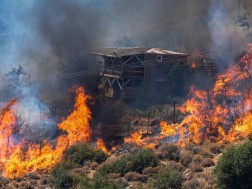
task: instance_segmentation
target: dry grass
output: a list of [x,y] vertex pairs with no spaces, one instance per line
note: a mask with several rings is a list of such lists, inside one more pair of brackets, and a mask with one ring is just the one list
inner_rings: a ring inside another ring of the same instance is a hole
[[174,161],[170,161],[168,165],[170,165],[168,166],[175,170],[181,172],[183,172],[185,169],[185,167],[179,163],[178,163]]
[[131,181],[138,182],[136,181],[146,182],[148,180],[148,176],[139,174],[140,173],[134,172],[129,172],[125,174],[124,177],[127,181]]
[[160,147],[159,147],[157,151],[160,159],[165,159],[178,161],[180,157],[180,149],[177,145],[170,143],[166,143],[168,144],[164,144]]
[[160,169],[160,167],[148,167],[143,170],[143,175],[152,176],[157,173],[158,173],[158,172]]

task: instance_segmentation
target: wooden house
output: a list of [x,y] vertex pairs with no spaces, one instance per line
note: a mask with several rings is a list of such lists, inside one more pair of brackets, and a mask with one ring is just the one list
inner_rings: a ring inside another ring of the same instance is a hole
[[170,94],[177,93],[183,89],[183,85],[184,75],[188,67],[187,61],[188,55],[184,53],[176,52],[154,48],[106,48],[104,49],[97,50],[93,53],[98,57],[99,62],[102,66],[101,78],[99,86],[101,96],[115,99],[126,100],[137,98],[140,98],[144,95],[148,95],[157,97]]

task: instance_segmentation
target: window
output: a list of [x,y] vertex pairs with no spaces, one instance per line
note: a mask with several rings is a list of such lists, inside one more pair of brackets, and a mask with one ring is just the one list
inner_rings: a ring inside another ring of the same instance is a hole
[[157,60],[158,62],[162,62],[162,55],[157,55]]

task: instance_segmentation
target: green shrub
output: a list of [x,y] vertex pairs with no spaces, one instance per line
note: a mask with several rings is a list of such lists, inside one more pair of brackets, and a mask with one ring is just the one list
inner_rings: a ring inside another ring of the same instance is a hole
[[87,144],[83,142],[84,143],[79,143],[71,147],[65,152],[64,159],[81,165],[86,161],[95,161],[99,163],[100,163],[106,160],[106,154],[100,150],[95,148],[89,144]]
[[133,155],[129,156],[129,171],[133,171],[141,173],[146,167],[152,167],[157,166],[158,161],[153,150],[149,149],[145,149],[141,150],[137,153]]
[[[89,188],[86,187],[85,189],[123,189],[124,187],[120,184],[114,181],[109,180],[107,176],[102,175],[98,174],[95,174],[93,181],[92,180],[91,184]],[[84,187],[82,188],[84,189]]]
[[177,189],[181,188],[182,183],[183,181],[182,174],[179,172],[169,167],[167,167],[163,169],[157,174],[152,178],[149,181],[149,185],[151,189],[165,189],[169,188],[173,189]]
[[60,166],[57,166],[53,168],[51,173],[52,179],[53,185],[54,183],[55,188],[59,189],[66,188],[70,188],[77,184],[78,182],[78,180],[76,176],[69,171],[64,169]]
[[126,167],[127,165],[127,159],[126,157],[122,157],[122,158],[113,162],[104,164],[98,169],[98,172],[103,175],[111,173],[121,173],[119,174],[123,175],[128,171]]
[[99,169],[98,172],[103,175],[111,173],[119,173],[122,175],[130,171],[137,172],[141,173],[146,167],[152,167],[157,166],[158,161],[153,150],[149,149],[145,149],[141,150],[135,154],[129,155],[122,158],[113,162],[102,165]]
[[76,165],[79,166],[78,164],[72,164],[71,162],[67,161],[63,162],[63,163],[55,165],[51,171],[51,175],[52,181],[56,189],[57,188],[61,189],[64,188],[73,188],[80,185],[83,186],[85,185],[85,187],[77,187],[80,189],[85,188],[85,189],[89,187],[89,182],[86,176],[87,175],[79,175],[70,171],[70,169],[72,169],[76,167]]
[[218,162],[216,167],[214,171],[217,177],[217,181],[220,188],[225,188],[232,189],[239,188],[241,189],[252,188],[252,142],[249,142],[235,148],[232,148],[223,153],[223,155]]

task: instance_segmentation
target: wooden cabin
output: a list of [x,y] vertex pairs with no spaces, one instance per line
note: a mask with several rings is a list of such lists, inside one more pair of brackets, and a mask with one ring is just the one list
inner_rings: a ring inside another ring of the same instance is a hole
[[99,86],[101,96],[104,97],[123,100],[128,100],[136,98],[140,98],[145,95],[159,97],[171,94],[178,94],[183,88],[184,75],[188,67],[187,62],[188,55],[183,53],[153,48],[104,48],[92,53],[99,57],[97,59],[102,66],[101,78]]

